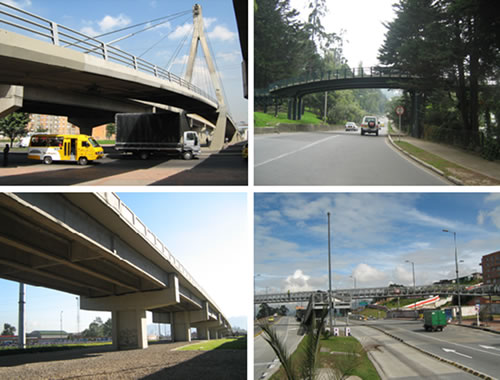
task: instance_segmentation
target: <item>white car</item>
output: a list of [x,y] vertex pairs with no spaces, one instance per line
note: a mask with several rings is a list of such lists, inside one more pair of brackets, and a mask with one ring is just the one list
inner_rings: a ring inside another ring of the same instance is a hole
[[357,131],[357,125],[353,122],[347,122],[345,125],[345,131]]

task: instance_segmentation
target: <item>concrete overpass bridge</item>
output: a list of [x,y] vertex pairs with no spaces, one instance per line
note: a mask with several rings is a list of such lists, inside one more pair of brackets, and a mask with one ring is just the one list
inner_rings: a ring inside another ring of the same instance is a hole
[[[353,299],[371,299],[395,297],[424,297],[434,295],[447,296],[457,294],[457,289],[454,283],[449,285],[430,285],[411,287],[384,287],[370,288],[340,289],[332,290],[332,297],[342,300]],[[264,294],[256,294],[254,297],[254,304],[269,303],[289,303],[308,302],[311,296],[318,294],[329,293],[320,291],[304,291],[302,292]],[[465,285],[459,285],[460,295],[481,296],[485,297],[487,296],[500,294],[500,286],[489,285],[485,285],[477,287],[472,287]]]
[[[155,112],[155,104],[173,106],[201,116],[216,125],[211,148],[221,149],[226,137],[230,140],[238,137],[235,124],[228,112],[205,39],[202,24],[201,6],[193,6],[194,31],[186,78],[182,78],[156,65],[124,51],[120,48],[0,1],[0,24],[6,28],[0,30],[0,117],[17,110],[32,113],[44,113],[68,116],[70,122],[80,127],[81,133],[90,134],[94,126],[114,121],[114,115],[119,112]],[[190,82],[198,44],[202,45],[215,88],[215,97],[211,96]]]
[[217,305],[167,248],[129,208],[113,193],[18,193],[0,193],[0,277],[36,286],[43,286],[81,296],[80,307],[85,310],[112,311],[112,335],[115,348],[147,348],[146,311],[152,311],[154,323],[170,323],[173,340],[178,341],[191,341],[191,328],[197,328],[198,338],[210,339],[225,335],[231,330],[231,326]]

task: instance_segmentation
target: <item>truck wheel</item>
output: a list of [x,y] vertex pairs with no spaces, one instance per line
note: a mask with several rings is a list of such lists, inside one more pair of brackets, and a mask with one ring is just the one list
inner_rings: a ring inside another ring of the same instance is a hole
[[187,151],[183,153],[183,156],[184,160],[189,160],[193,158],[193,156],[192,152],[188,151]]
[[147,152],[140,152],[139,154],[139,158],[142,160],[147,160],[149,156],[149,153]]
[[82,166],[84,166],[88,164],[88,160],[87,158],[82,156],[78,160],[78,164]]
[[361,130],[361,134],[363,137],[364,134],[364,130]]
[[52,157],[48,156],[45,156],[43,160],[44,164],[47,164],[48,165],[52,163],[53,162]]

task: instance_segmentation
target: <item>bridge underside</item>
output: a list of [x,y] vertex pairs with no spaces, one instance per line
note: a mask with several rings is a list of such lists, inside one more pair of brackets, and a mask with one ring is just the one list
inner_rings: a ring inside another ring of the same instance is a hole
[[[37,286],[41,286],[81,296],[80,308],[88,310],[111,311],[113,316],[113,344],[118,348],[147,348],[146,310],[169,314],[172,331],[177,331],[173,339],[191,341],[190,328],[199,326],[203,331],[199,336],[217,336],[228,331],[229,325],[211,306],[195,288],[189,284],[170,262],[155,253],[153,247],[138,234],[132,232],[128,226],[94,194],[55,194],[45,193],[35,194],[23,193],[18,195],[1,193],[0,201],[0,278]],[[204,334],[204,327],[213,329],[213,334]],[[99,215],[99,220],[94,219],[92,215]]]

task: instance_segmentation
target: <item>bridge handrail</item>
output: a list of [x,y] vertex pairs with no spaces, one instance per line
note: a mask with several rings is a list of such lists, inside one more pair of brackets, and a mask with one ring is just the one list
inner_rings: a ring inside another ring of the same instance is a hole
[[374,66],[372,67],[368,67],[348,68],[324,71],[320,72],[307,73],[298,77],[279,80],[273,83],[268,86],[267,92],[275,91],[284,88],[297,85],[329,80],[335,80],[353,78],[406,78],[413,77],[407,72],[389,67]]
[[[23,30],[29,33],[44,37],[50,40],[53,45],[74,49],[90,55],[96,56],[107,61],[117,62],[133,69],[139,71],[152,75],[163,80],[167,80],[198,94],[216,103],[216,98],[184,79],[170,72],[165,69],[143,59],[97,39],[29,12],[6,3],[0,1],[0,6],[6,7],[20,13],[21,15],[10,13],[0,9],[0,13],[15,20],[11,21],[0,18],[0,22],[15,28]],[[28,26],[33,26],[40,29],[39,31]],[[27,26],[15,21],[17,20],[28,25]],[[41,21],[49,25],[41,24],[37,21]],[[36,21],[23,16],[28,16],[36,20]],[[61,42],[66,44],[64,47]]]

